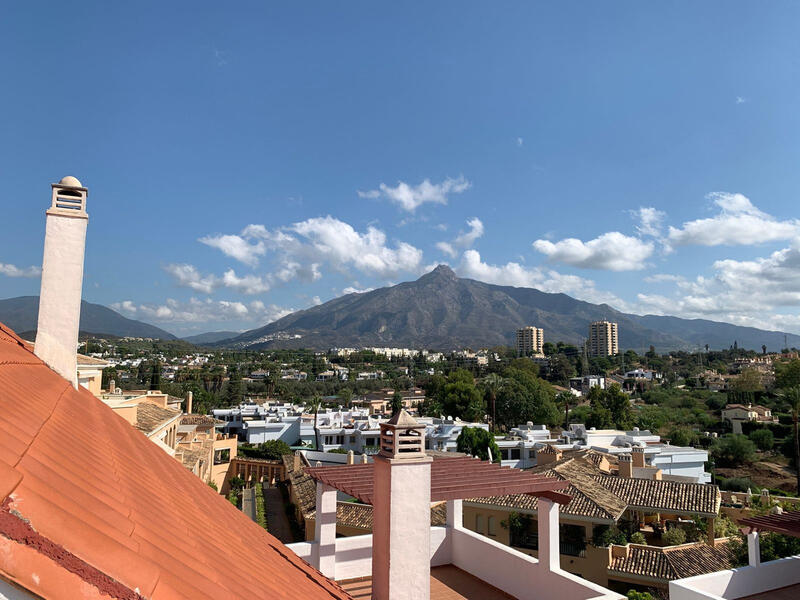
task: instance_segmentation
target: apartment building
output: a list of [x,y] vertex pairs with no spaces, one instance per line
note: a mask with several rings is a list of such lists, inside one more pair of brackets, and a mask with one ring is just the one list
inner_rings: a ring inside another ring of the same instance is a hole
[[614,322],[604,321],[596,321],[589,324],[589,334],[587,342],[587,351],[590,357],[598,357],[613,356],[619,354],[618,328],[618,324]]
[[518,356],[543,356],[544,330],[533,326],[527,326],[517,330],[516,335],[516,347]]

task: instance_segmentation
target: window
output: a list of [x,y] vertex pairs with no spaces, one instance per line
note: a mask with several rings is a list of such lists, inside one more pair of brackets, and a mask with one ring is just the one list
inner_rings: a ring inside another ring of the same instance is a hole
[[521,457],[521,453],[520,449],[514,449],[510,450],[510,459],[515,460],[519,460]]
[[488,531],[488,535],[491,536],[496,537],[497,534],[496,529],[496,518],[493,516],[489,516],[487,521]]
[[482,515],[476,515],[475,520],[475,531],[478,533],[483,533],[483,519]]

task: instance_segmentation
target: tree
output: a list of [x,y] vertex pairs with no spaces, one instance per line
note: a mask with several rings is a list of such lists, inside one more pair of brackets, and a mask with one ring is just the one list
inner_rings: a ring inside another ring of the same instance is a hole
[[155,362],[152,366],[150,380],[150,390],[159,390],[161,382],[161,369],[159,363]]
[[751,432],[748,437],[756,446],[759,450],[768,451],[772,449],[774,445],[774,436],[771,430],[764,428],[758,429]]
[[549,379],[556,384],[565,386],[569,384],[569,379],[575,375],[575,369],[571,361],[563,354],[558,354],[550,358],[550,372]]
[[351,389],[348,387],[346,387],[341,389],[338,393],[339,400],[341,401],[343,406],[347,408],[350,408],[352,404],[352,398],[353,394]]
[[731,383],[731,390],[735,392],[744,393],[753,393],[763,391],[764,389],[762,382],[761,374],[754,369],[744,369],[738,377]]
[[479,458],[482,460],[489,460],[490,451],[492,462],[500,463],[501,459],[500,451],[495,441],[494,437],[490,432],[483,428],[463,427],[456,441],[457,445],[457,451],[465,453]]
[[597,386],[591,388],[587,396],[591,407],[591,413],[585,424],[590,427],[603,428],[614,427],[624,430],[631,429],[633,422],[633,417],[628,396],[622,391],[619,385],[615,383],[608,388],[604,390]]
[[509,368],[504,371],[505,379],[504,383],[497,395],[497,421],[500,426],[512,427],[528,421],[549,426],[557,426],[561,420],[561,413],[555,402],[555,392],[548,383],[527,371],[523,371],[513,368]]
[[463,369],[458,369],[451,372],[442,391],[442,399],[441,403],[448,416],[458,417],[465,420],[472,421],[480,420],[484,416],[485,408],[482,396],[475,386],[473,375],[468,371]]
[[686,428],[676,428],[671,431],[668,436],[671,444],[675,446],[690,446],[694,440],[694,434]]
[[745,436],[740,434],[726,434],[720,438],[716,444],[712,447],[712,452],[716,458],[725,463],[734,466],[752,462],[755,457],[755,444]]
[[796,483],[797,493],[800,494],[800,438],[798,438],[798,413],[800,413],[800,385],[795,385],[785,390],[781,395],[788,403],[791,411],[794,443],[794,462],[796,474]]
[[491,373],[483,379],[482,386],[489,401],[489,405],[491,412],[491,427],[494,432],[497,428],[496,415],[496,404],[497,394],[503,385],[504,381],[503,378],[495,373]]
[[307,409],[313,412],[314,418],[314,422],[313,429],[314,427],[315,445],[315,450],[321,450],[320,445],[320,439],[318,424],[318,413],[322,403],[322,398],[318,394],[313,396],[309,404],[308,405]]
[[230,371],[229,381],[226,388],[224,400],[227,406],[235,406],[241,403],[243,399],[243,390],[241,376],[235,368]]
[[281,440],[271,440],[254,446],[245,444],[238,447],[241,454],[247,457],[269,460],[280,460],[282,456],[292,452],[290,446],[285,442]]
[[775,383],[776,387],[781,388],[785,390],[796,386],[800,386],[800,359],[796,359],[786,363],[776,363],[775,368],[776,381]]
[[564,408],[564,428],[567,429],[569,428],[569,410],[572,405],[576,403],[575,398],[570,391],[562,391],[556,398],[556,403]]

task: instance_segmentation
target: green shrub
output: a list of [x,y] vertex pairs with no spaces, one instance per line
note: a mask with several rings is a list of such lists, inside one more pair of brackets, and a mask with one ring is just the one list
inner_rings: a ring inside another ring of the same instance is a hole
[[662,534],[662,540],[666,545],[671,546],[678,545],[682,544],[686,542],[686,534],[683,529],[677,528],[671,528]]
[[592,544],[597,547],[607,547],[613,544],[620,545],[624,545],[628,543],[628,540],[624,532],[620,530],[615,526],[610,527],[606,525],[595,526],[593,533]]
[[642,592],[634,590],[629,590],[626,596],[628,600],[656,600],[649,592]]
[[757,429],[751,432],[748,437],[756,446],[760,451],[768,451],[772,449],[774,445],[774,436],[771,430],[764,428],[760,429]]
[[735,492],[744,493],[749,489],[754,493],[758,493],[760,490],[749,478],[735,477],[729,478],[717,477],[717,484],[722,490]]
[[641,544],[643,545],[647,543],[644,534],[638,531],[631,534],[630,538],[630,542],[636,544]]

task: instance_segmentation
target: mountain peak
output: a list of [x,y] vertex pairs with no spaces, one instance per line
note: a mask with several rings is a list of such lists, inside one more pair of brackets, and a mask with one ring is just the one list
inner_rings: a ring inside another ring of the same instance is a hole
[[419,281],[456,281],[458,278],[454,271],[449,266],[444,264],[440,264],[436,268],[419,278]]

